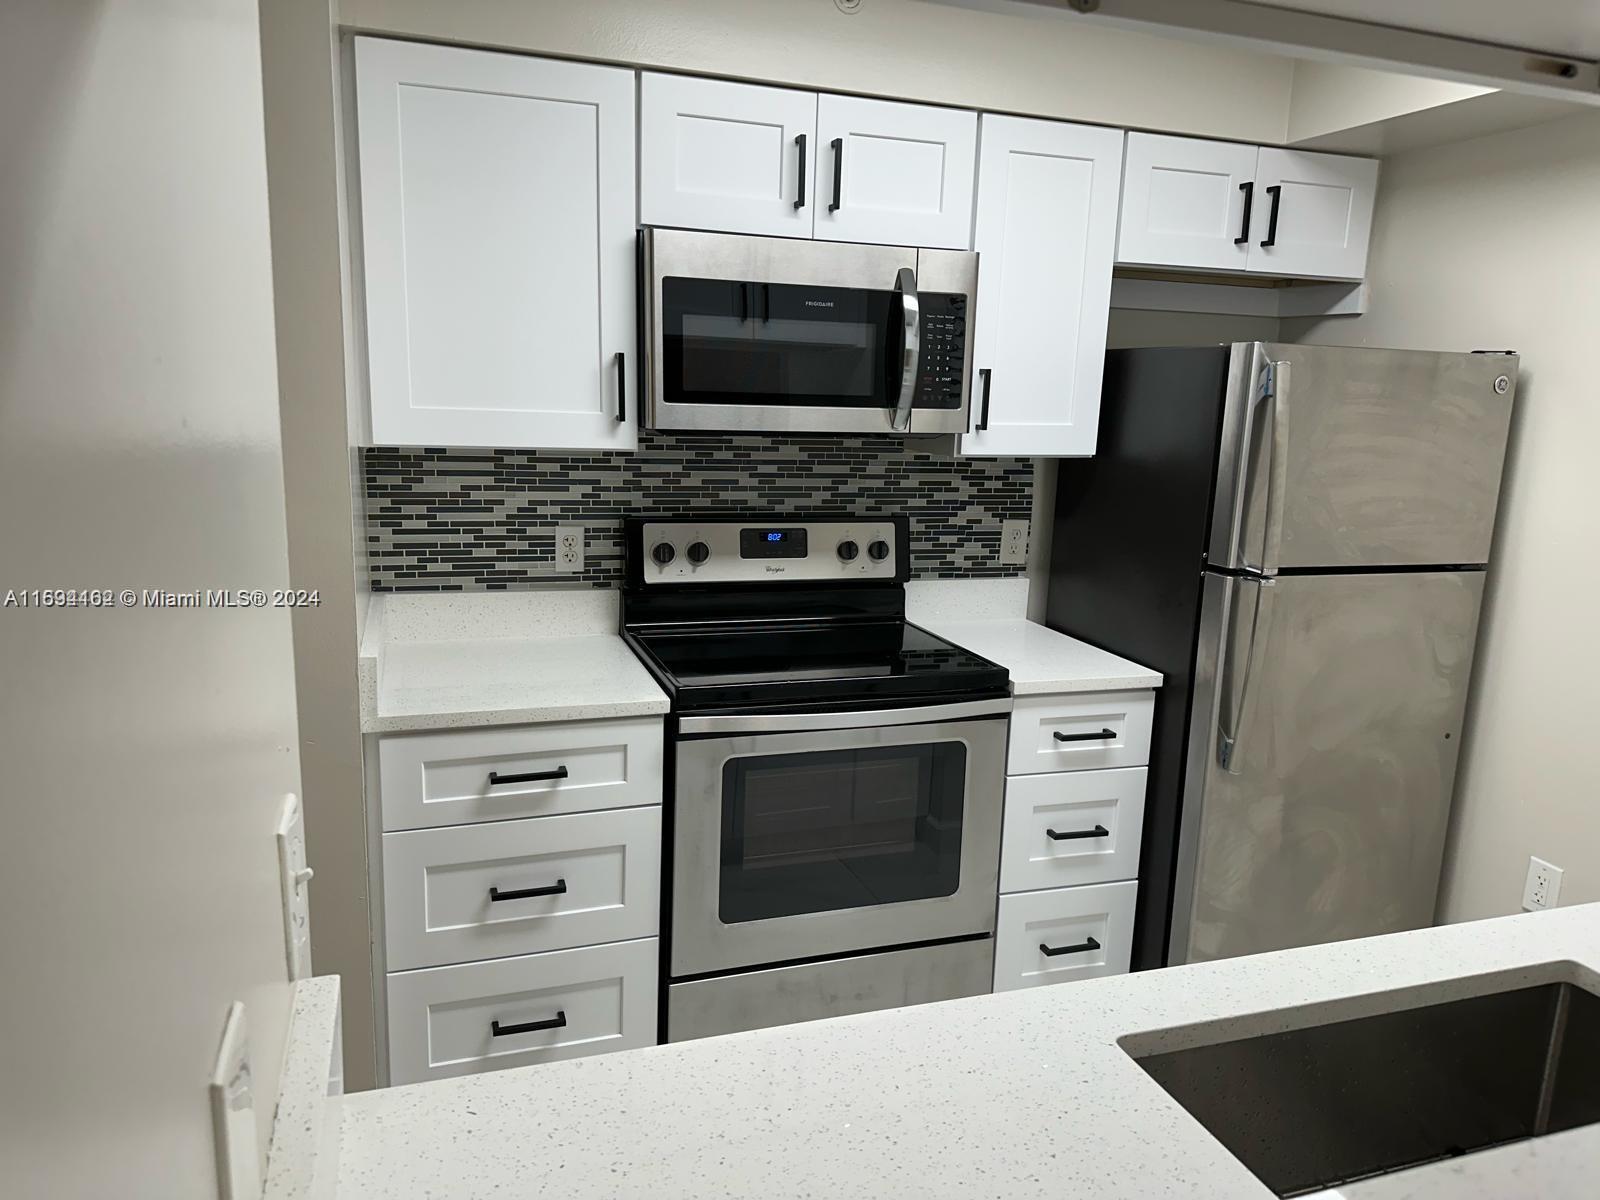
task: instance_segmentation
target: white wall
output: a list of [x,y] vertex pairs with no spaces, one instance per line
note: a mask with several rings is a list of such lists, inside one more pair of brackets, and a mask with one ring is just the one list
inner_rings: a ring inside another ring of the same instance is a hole
[[294,613],[294,640],[309,865],[318,873],[310,893],[313,963],[318,974],[340,974],[345,1083],[350,1091],[374,1086],[376,1053],[360,713],[356,671],[358,628],[367,597],[365,533],[346,399],[344,244],[340,221],[343,173],[337,124],[336,33],[332,0],[273,0],[261,10],[262,52],[282,426],[291,576],[295,587],[318,591],[322,603]]
[[1594,723],[1600,708],[1600,627],[1595,616],[1600,592],[1600,372],[1596,368],[1596,331],[1600,329],[1600,115],[1591,113],[1530,129],[1402,155],[1386,163],[1380,186],[1370,270],[1373,303],[1364,317],[1312,323],[1285,322],[1285,336],[1327,343],[1439,349],[1517,349],[1524,357],[1439,912],[1441,920],[1454,921],[1517,912],[1528,856],[1535,853],[1565,868],[1562,903],[1600,901],[1600,758]]
[[1284,141],[1293,68],[1291,59],[1096,27],[1039,11],[983,12],[920,0],[865,0],[854,14],[840,13],[831,0],[574,0],[568,3],[495,0],[340,0],[341,22],[355,29],[1002,111],[1193,134],[1275,142]]
[[[255,0],[183,4],[8,0],[0,9],[0,522],[4,589],[283,587],[287,577]],[[289,618],[286,610],[0,609],[0,907],[6,925],[0,940],[0,1192],[12,1197],[198,1199],[217,1195],[206,1085],[230,1002],[247,1003],[261,1133],[268,1131],[290,1009],[273,834],[282,795],[299,789]]]

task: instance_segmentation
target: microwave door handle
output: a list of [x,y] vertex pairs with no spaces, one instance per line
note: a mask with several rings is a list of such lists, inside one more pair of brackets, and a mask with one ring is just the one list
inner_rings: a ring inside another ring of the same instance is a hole
[[920,363],[920,308],[915,271],[909,267],[901,267],[898,273],[896,288],[901,293],[904,324],[904,339],[901,363],[900,391],[897,404],[891,419],[891,429],[904,433],[909,430],[912,404]]

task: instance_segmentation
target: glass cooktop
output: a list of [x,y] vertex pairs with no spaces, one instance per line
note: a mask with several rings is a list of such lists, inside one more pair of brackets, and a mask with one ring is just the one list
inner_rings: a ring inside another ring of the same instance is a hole
[[632,633],[635,645],[670,692],[677,710],[862,701],[892,702],[1007,694],[1009,678],[1007,670],[916,626],[899,621],[846,624],[792,624],[746,625]]

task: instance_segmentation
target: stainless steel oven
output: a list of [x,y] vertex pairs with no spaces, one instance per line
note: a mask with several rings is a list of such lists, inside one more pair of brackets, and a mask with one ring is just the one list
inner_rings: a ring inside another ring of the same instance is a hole
[[645,374],[645,424],[652,429],[752,432],[957,433],[967,430],[970,387],[972,302],[976,287],[976,253],[648,228],[641,232],[640,286]]
[[674,796],[671,975],[679,977],[991,933],[994,929],[1009,698],[885,710],[685,716],[678,723]]

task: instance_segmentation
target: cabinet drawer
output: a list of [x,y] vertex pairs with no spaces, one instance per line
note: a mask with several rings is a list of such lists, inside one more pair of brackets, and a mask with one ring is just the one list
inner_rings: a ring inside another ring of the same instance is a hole
[[393,1086],[657,1044],[658,941],[649,939],[388,975],[387,982],[390,1081]]
[[[378,752],[383,828],[390,831],[661,803],[664,729],[659,717],[387,736],[379,739]],[[547,778],[517,780],[519,775],[539,775]]]
[[1129,881],[1000,896],[996,938],[994,988],[996,992],[1124,973],[1129,969],[1137,883]]
[[661,808],[643,808],[384,834],[383,839],[384,907],[388,969],[399,970],[652,936],[658,932],[661,837]]
[[1019,698],[1012,714],[1007,769],[1009,775],[1146,765],[1148,758],[1154,699],[1153,691],[1144,690]]
[[1017,776],[1007,780],[1000,880],[1001,892],[1015,892],[1134,879],[1137,875],[1147,771],[1144,767]]

